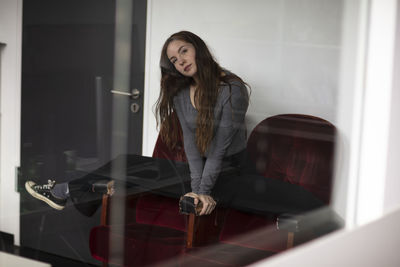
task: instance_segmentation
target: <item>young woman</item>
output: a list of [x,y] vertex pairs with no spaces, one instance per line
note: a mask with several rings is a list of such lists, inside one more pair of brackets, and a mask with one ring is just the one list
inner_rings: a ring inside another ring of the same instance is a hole
[[157,123],[160,127],[160,133],[164,142],[172,148],[177,143],[178,129],[176,122],[171,114],[176,111],[183,134],[184,148],[190,169],[192,192],[185,194],[195,198],[195,205],[202,201],[203,207],[200,215],[210,214],[215,207],[216,202],[212,196],[212,190],[224,165],[238,165],[246,145],[246,138],[245,116],[249,102],[249,95],[247,85],[241,78],[229,71],[220,67],[213,57],[204,41],[196,35],[187,31],[181,31],[170,36],[166,41],[163,47],[160,60],[161,76],[161,89],[156,108]]
[[[161,90],[157,105],[157,123],[161,126],[160,133],[164,142],[172,149],[176,145],[179,128],[177,122],[171,114],[175,111],[182,129],[185,153],[188,160],[191,174],[191,184],[192,192],[185,194],[194,197],[196,206],[200,201],[204,204],[200,215],[210,214],[215,207],[216,203],[211,194],[220,172],[226,167],[239,167],[246,143],[246,129],[244,121],[249,102],[249,96],[246,84],[242,79],[225,69],[222,69],[214,59],[203,40],[191,32],[182,31],[172,35],[165,43],[162,52],[160,61],[161,73]],[[114,194],[114,181],[104,181],[96,186],[97,178],[89,176],[66,183],[58,184],[54,181],[50,181],[46,184],[40,185],[28,180],[25,184],[26,189],[32,196],[45,202],[55,209],[63,209],[69,196],[80,200],[85,196],[90,197],[91,192]],[[90,214],[94,211],[92,209],[85,213]]]

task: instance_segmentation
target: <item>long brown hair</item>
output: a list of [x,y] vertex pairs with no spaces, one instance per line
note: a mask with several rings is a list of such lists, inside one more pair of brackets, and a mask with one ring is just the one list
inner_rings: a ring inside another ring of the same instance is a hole
[[[156,103],[156,113],[157,125],[160,129],[160,134],[163,141],[171,148],[175,148],[178,141],[178,136],[182,136],[178,126],[179,122],[175,116],[172,116],[173,110],[173,98],[179,91],[192,85],[196,85],[196,89],[194,98],[198,111],[196,133],[196,144],[201,154],[204,155],[212,140],[214,132],[213,129],[213,122],[214,108],[219,92],[220,84],[225,83],[230,85],[232,81],[236,80],[246,85],[241,78],[229,72],[225,72],[225,76],[223,70],[213,57],[204,41],[196,35],[187,31],[182,31],[173,34],[167,39],[162,49],[160,61],[161,75],[161,88],[159,97]],[[167,55],[167,49],[169,44],[176,40],[183,41],[192,44],[195,50],[195,57],[197,69],[197,85],[192,77],[187,77],[178,72],[170,61]],[[246,90],[246,98],[248,96]]]

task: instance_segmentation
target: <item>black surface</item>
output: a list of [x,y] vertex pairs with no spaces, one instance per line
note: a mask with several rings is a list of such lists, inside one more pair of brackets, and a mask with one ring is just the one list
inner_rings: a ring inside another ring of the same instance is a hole
[[10,234],[2,232],[0,232],[0,251],[8,252],[9,253],[13,253],[14,236]]
[[43,252],[60,256],[84,263],[97,264],[100,262],[92,258],[89,248],[89,235],[92,228],[100,224],[100,209],[97,210],[92,217],[85,216],[76,209],[70,200],[63,211],[58,211],[53,209],[43,202],[26,195],[26,193],[21,192],[21,200],[26,210],[21,214],[20,219],[21,246]]
[[91,264],[84,262],[79,261],[70,259],[70,258],[63,257],[53,254],[48,253],[25,247],[14,247],[14,254],[22,257],[31,259],[51,264],[52,267],[87,267],[102,266],[99,264]]
[[[89,250],[89,233],[91,228],[98,225],[100,221],[100,212],[97,208],[92,217],[83,216],[70,201],[63,211],[54,211],[44,203],[29,196],[24,189],[25,180],[33,180],[39,183],[45,183],[49,179],[54,179],[58,182],[66,182],[80,177],[75,168],[79,159],[97,159],[101,165],[111,159],[111,134],[112,94],[114,59],[115,0],[24,0],[23,4],[22,69],[21,152],[21,167],[18,187],[21,194],[21,208],[20,229],[22,246],[40,251],[73,259],[82,262],[99,263],[91,257]],[[143,93],[145,36],[146,28],[146,0],[135,0],[133,10],[132,57],[131,82],[132,88],[137,88]],[[142,109],[139,113],[129,117],[128,125],[130,132],[125,132],[129,142],[128,153],[141,153]],[[100,120],[104,125],[103,140],[104,158],[99,157],[99,146],[97,138],[97,122],[99,117],[96,109],[95,80],[99,75],[103,80],[102,104],[103,110]],[[70,157],[65,153],[72,151],[75,155]],[[138,101],[144,101],[142,96]]]
[[[14,236],[8,233],[0,232],[0,251],[1,251],[18,256],[35,260],[51,264],[51,266],[56,267],[67,267],[74,266],[78,267],[83,266],[89,267],[94,266],[98,266],[100,265],[95,265],[83,262],[78,261],[48,253],[38,250],[33,249],[26,247],[14,246]],[[8,267],[7,265],[3,267]]]
[[259,175],[243,173],[241,176],[224,176],[219,178],[214,188],[213,193],[219,200],[220,205],[231,207],[243,211],[262,215],[270,213],[274,213],[278,214],[285,213],[299,213],[313,210],[324,206],[325,204],[311,193],[300,186],[279,180],[264,177]]

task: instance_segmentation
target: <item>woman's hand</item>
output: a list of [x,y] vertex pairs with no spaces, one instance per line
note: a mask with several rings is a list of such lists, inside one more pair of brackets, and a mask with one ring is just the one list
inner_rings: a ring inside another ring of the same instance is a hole
[[197,194],[193,192],[188,192],[190,193],[187,193],[183,196],[188,196],[194,198],[195,199],[195,203],[197,206],[196,198],[198,202],[198,195]]
[[[216,202],[211,196],[207,195],[200,195],[202,194],[198,195],[198,199],[203,203],[203,208],[200,213],[199,215],[207,215],[211,213],[214,209],[216,205]],[[195,203],[196,205],[196,201],[195,199]]]
[[202,202],[203,206],[203,207],[199,215],[207,215],[211,213],[214,209],[216,205],[216,201],[210,196],[209,195],[205,195],[197,194],[193,192],[188,192],[190,193],[185,194],[185,196],[189,196],[193,198],[194,198],[194,203],[197,207],[197,203],[198,205],[199,201]]

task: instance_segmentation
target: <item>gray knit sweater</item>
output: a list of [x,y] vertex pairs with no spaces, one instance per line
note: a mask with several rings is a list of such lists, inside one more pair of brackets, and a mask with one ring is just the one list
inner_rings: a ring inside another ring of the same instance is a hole
[[210,145],[203,158],[200,154],[195,141],[196,124],[196,120],[198,112],[191,103],[190,98],[190,88],[182,89],[174,98],[174,108],[178,116],[183,131],[184,145],[185,152],[189,163],[191,179],[191,185],[192,191],[198,194],[204,194],[209,195],[216,181],[221,170],[223,158],[234,154],[244,149],[246,145],[246,129],[244,121],[246,112],[248,107],[248,99],[245,85],[237,81],[231,82],[231,90],[227,84],[221,85],[221,89],[214,108],[214,136]]

